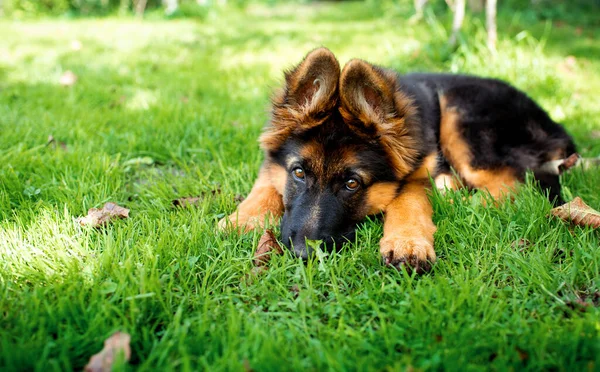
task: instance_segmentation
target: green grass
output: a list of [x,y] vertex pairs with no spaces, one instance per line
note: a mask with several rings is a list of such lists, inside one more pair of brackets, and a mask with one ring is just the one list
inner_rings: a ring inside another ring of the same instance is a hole
[[[501,19],[500,55],[493,59],[483,46],[484,35],[477,20],[465,29],[465,41],[453,55],[445,46],[447,20],[428,19],[417,27],[406,24],[409,14],[374,17],[358,3],[313,6],[257,7],[210,15],[204,22],[124,19],[0,22],[0,370],[80,370],[111,333],[120,330],[132,334],[132,360],[125,369],[155,370],[186,369],[243,370],[248,367],[258,371],[287,369],[342,370],[446,369],[450,370],[509,369],[598,370],[600,366],[600,292],[600,234],[588,228],[573,227],[547,217],[551,205],[529,185],[525,186],[515,202],[487,208],[458,194],[432,195],[439,261],[431,274],[415,278],[381,265],[378,248],[382,225],[375,219],[362,225],[355,245],[305,264],[288,254],[274,258],[266,275],[247,281],[259,234],[227,235],[215,231],[216,220],[235,209],[234,196],[249,192],[262,158],[256,140],[266,119],[269,93],[281,83],[281,71],[298,62],[309,49],[325,44],[339,56],[342,63],[355,56],[405,71],[419,70],[463,72],[500,77],[527,91],[573,134],[584,156],[600,156],[600,141],[591,134],[600,130],[600,28],[587,27],[580,36],[575,25],[522,24],[517,17]],[[131,219],[116,222],[101,232],[79,227],[74,219],[110,200],[131,208]],[[564,177],[565,196],[582,196],[593,208],[600,209],[600,170],[574,171]],[[172,198],[205,195],[199,207],[172,209]],[[73,87],[61,87],[57,79],[68,69],[80,77]],[[45,145],[49,134],[67,147]],[[563,67],[568,54],[576,58],[575,66]],[[71,50],[73,38],[82,42],[82,50]]]

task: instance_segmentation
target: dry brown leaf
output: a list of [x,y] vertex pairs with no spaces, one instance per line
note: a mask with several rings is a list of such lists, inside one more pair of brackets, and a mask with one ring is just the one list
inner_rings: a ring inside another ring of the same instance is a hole
[[588,292],[576,292],[574,298],[570,296],[565,302],[566,306],[573,310],[578,310],[584,312],[591,307],[596,307],[600,306],[600,292],[596,291],[592,292],[586,291]]
[[119,107],[124,105],[127,101],[127,97],[125,95],[121,95],[118,99],[110,103],[109,106],[111,108]]
[[260,266],[256,267],[253,267],[250,272],[245,275],[242,280],[243,284],[249,285],[253,284],[262,274],[268,271],[268,268],[265,266]]
[[575,154],[572,154],[568,157],[558,166],[559,174],[561,174],[568,170],[576,165],[580,157],[581,156],[577,153],[573,153]]
[[83,226],[89,226],[97,228],[102,226],[112,220],[117,219],[123,219],[129,217],[129,209],[120,206],[111,202],[109,202],[104,205],[102,209],[93,208],[89,209],[87,216],[78,218],[78,222]]
[[221,193],[221,189],[219,187],[208,192],[205,192],[198,196],[192,197],[184,197],[172,200],[173,207],[182,207],[182,208],[199,205],[202,200],[203,200],[205,196],[209,194],[213,196],[217,195]]
[[568,221],[580,226],[590,226],[595,229],[600,228],[600,213],[587,205],[585,203],[580,197],[575,197],[572,201],[561,206],[555,208],[551,210],[551,214],[560,218],[565,221]]
[[592,294],[582,293],[576,293],[574,299],[571,297],[565,300],[565,305],[572,310],[576,310],[582,312],[586,312],[590,307],[594,307],[598,306],[597,299],[600,295],[598,292]]
[[555,175],[560,175],[574,167],[578,167],[584,170],[600,166],[600,157],[592,158],[582,158],[579,154],[575,153],[564,159],[553,160],[543,163],[537,170],[541,172],[546,172]]
[[199,204],[202,199],[202,197],[198,196],[200,197],[185,197],[176,199],[172,201],[173,206],[185,208],[186,207],[195,206]]
[[77,77],[72,71],[68,70],[62,74],[59,80],[59,83],[64,86],[70,86],[74,85],[77,81]]
[[526,250],[531,246],[531,242],[529,240],[522,238],[520,239],[512,242],[511,247],[511,248],[516,249],[518,249],[522,252]]
[[271,253],[280,254],[284,253],[279,244],[275,236],[271,230],[266,230],[259,241],[257,249],[254,256],[254,264],[259,267],[268,265],[271,257]]
[[245,372],[254,372],[254,369],[252,369],[251,365],[248,359],[244,359],[243,363],[243,367]]
[[529,354],[524,350],[518,347],[516,347],[516,349],[518,356],[521,361],[525,361],[529,359]]
[[290,291],[293,295],[294,298],[297,298],[299,296],[300,292],[299,286],[296,284],[294,284],[290,289]]
[[[56,148],[57,144],[57,142],[53,135],[49,135],[47,140],[46,147],[51,146],[52,148]],[[61,141],[59,141],[58,144],[62,150],[67,151],[68,151],[68,148],[65,142]]]
[[131,337],[128,333],[117,332],[104,341],[104,348],[98,353],[92,356],[89,361],[84,370],[87,372],[110,372],[115,361],[115,357],[122,351],[126,362],[129,361],[131,357],[130,341]]

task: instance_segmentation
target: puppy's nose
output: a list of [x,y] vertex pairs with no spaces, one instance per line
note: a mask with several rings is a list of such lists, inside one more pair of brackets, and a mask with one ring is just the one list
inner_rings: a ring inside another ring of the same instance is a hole
[[309,256],[309,250],[305,245],[299,247],[295,245],[293,250],[296,257],[301,258],[304,260],[307,260]]
[[296,230],[290,230],[289,240],[284,240],[283,242],[286,247],[293,252],[295,256],[301,258],[305,261],[308,257],[307,249],[304,238],[300,239],[297,239],[298,235]]
[[307,260],[309,256],[313,253],[313,248],[306,244],[306,241],[304,237],[300,237],[300,238],[290,240],[291,244],[291,247],[293,251],[295,256],[304,260]]

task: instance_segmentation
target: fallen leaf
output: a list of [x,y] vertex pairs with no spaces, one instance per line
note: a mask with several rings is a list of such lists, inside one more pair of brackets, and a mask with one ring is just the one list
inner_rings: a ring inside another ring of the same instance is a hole
[[195,206],[199,204],[199,203],[202,199],[202,197],[182,197],[184,198],[179,198],[172,201],[173,206],[178,207],[182,207],[182,208],[186,207]]
[[267,271],[268,268],[265,266],[257,266],[259,267],[254,267],[249,274],[247,279],[251,279],[256,277]]
[[529,359],[529,354],[524,350],[518,347],[516,347],[516,350],[518,354],[520,360],[524,362],[525,361]]
[[68,70],[61,75],[61,76],[59,80],[59,83],[64,86],[70,86],[74,85],[77,81],[77,77],[72,71]]
[[259,267],[268,265],[271,257],[271,253],[280,254],[284,253],[279,244],[275,236],[271,230],[266,230],[262,236],[259,241],[257,249],[254,255],[254,262],[255,266]]
[[529,247],[531,246],[531,242],[526,239],[522,238],[518,240],[513,242],[512,241],[511,248],[516,249],[520,249],[518,250],[522,252],[524,251]]
[[250,285],[254,283],[256,279],[264,273],[268,271],[268,268],[265,266],[260,266],[256,267],[253,267],[250,272],[246,274],[243,278],[242,282],[247,285]]
[[254,372],[254,368],[253,370],[248,359],[244,359],[243,363],[243,367],[245,372]]
[[123,106],[126,102],[127,101],[127,97],[125,95],[121,95],[118,99],[110,103],[109,106],[110,108],[114,108],[119,106]]
[[[202,194],[202,195],[194,197],[185,197],[179,198],[172,200],[172,203],[174,207],[186,207],[195,206],[199,204],[203,199],[207,192],[206,192]],[[220,187],[216,189],[212,190],[211,189],[210,194],[213,196],[221,193]]]
[[594,307],[598,307],[600,304],[600,292],[596,291],[591,293],[589,292],[576,292],[573,300],[573,296],[571,296],[565,301],[565,305],[572,310],[577,310],[583,312],[587,311],[588,308]]
[[564,159],[553,160],[543,163],[537,170],[541,172],[545,172],[556,175],[560,175],[564,172],[570,169],[575,167],[579,167],[585,170],[595,167],[600,166],[600,157],[592,158],[582,158],[579,154],[575,153]]
[[109,372],[111,371],[117,355],[122,351],[125,361],[129,361],[131,357],[130,341],[131,337],[128,333],[117,332],[104,341],[104,348],[98,353],[92,356],[89,361],[84,370],[87,372]]
[[96,228],[98,228],[104,225],[110,221],[116,219],[123,219],[129,217],[129,209],[120,206],[111,202],[109,202],[104,205],[102,209],[93,208],[89,209],[87,216],[78,218],[78,222],[83,226],[90,226]]
[[568,157],[558,166],[559,174],[563,173],[567,170],[575,166],[580,157],[580,155],[576,153],[575,153],[573,154],[572,154]]
[[572,201],[561,206],[555,208],[551,210],[551,214],[560,218],[565,221],[568,221],[580,226],[589,226],[596,229],[600,227],[600,213],[587,205],[585,203],[580,197],[575,197]]
[[299,285],[295,284],[290,288],[290,291],[293,295],[294,299],[298,297],[300,293]]
[[[46,147],[51,146],[56,149],[57,143],[57,142],[53,135],[49,135],[47,140]],[[68,151],[68,148],[65,142],[61,141],[60,142],[59,141],[58,144],[62,150],[67,151]]]
[[234,201],[237,202],[241,203],[242,202],[245,200],[245,197],[240,194],[236,194],[234,198]]

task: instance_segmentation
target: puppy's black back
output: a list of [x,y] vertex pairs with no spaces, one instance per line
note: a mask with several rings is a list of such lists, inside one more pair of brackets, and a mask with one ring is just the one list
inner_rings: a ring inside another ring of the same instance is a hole
[[[401,88],[415,99],[424,133],[429,149],[437,149],[440,153],[444,153],[441,148],[440,127],[446,116],[452,115],[457,118],[454,129],[467,145],[470,152],[469,165],[474,170],[490,170],[510,168],[519,180],[523,179],[526,170],[534,170],[543,188],[550,191],[550,199],[559,197],[558,177],[537,172],[540,165],[548,161],[563,158],[575,152],[575,146],[571,138],[561,126],[553,121],[543,109],[524,93],[500,80],[461,75],[435,74],[410,74],[399,77]],[[453,167],[460,168],[460,164],[454,164],[447,156],[443,159]],[[450,141],[449,146],[455,145]]]

